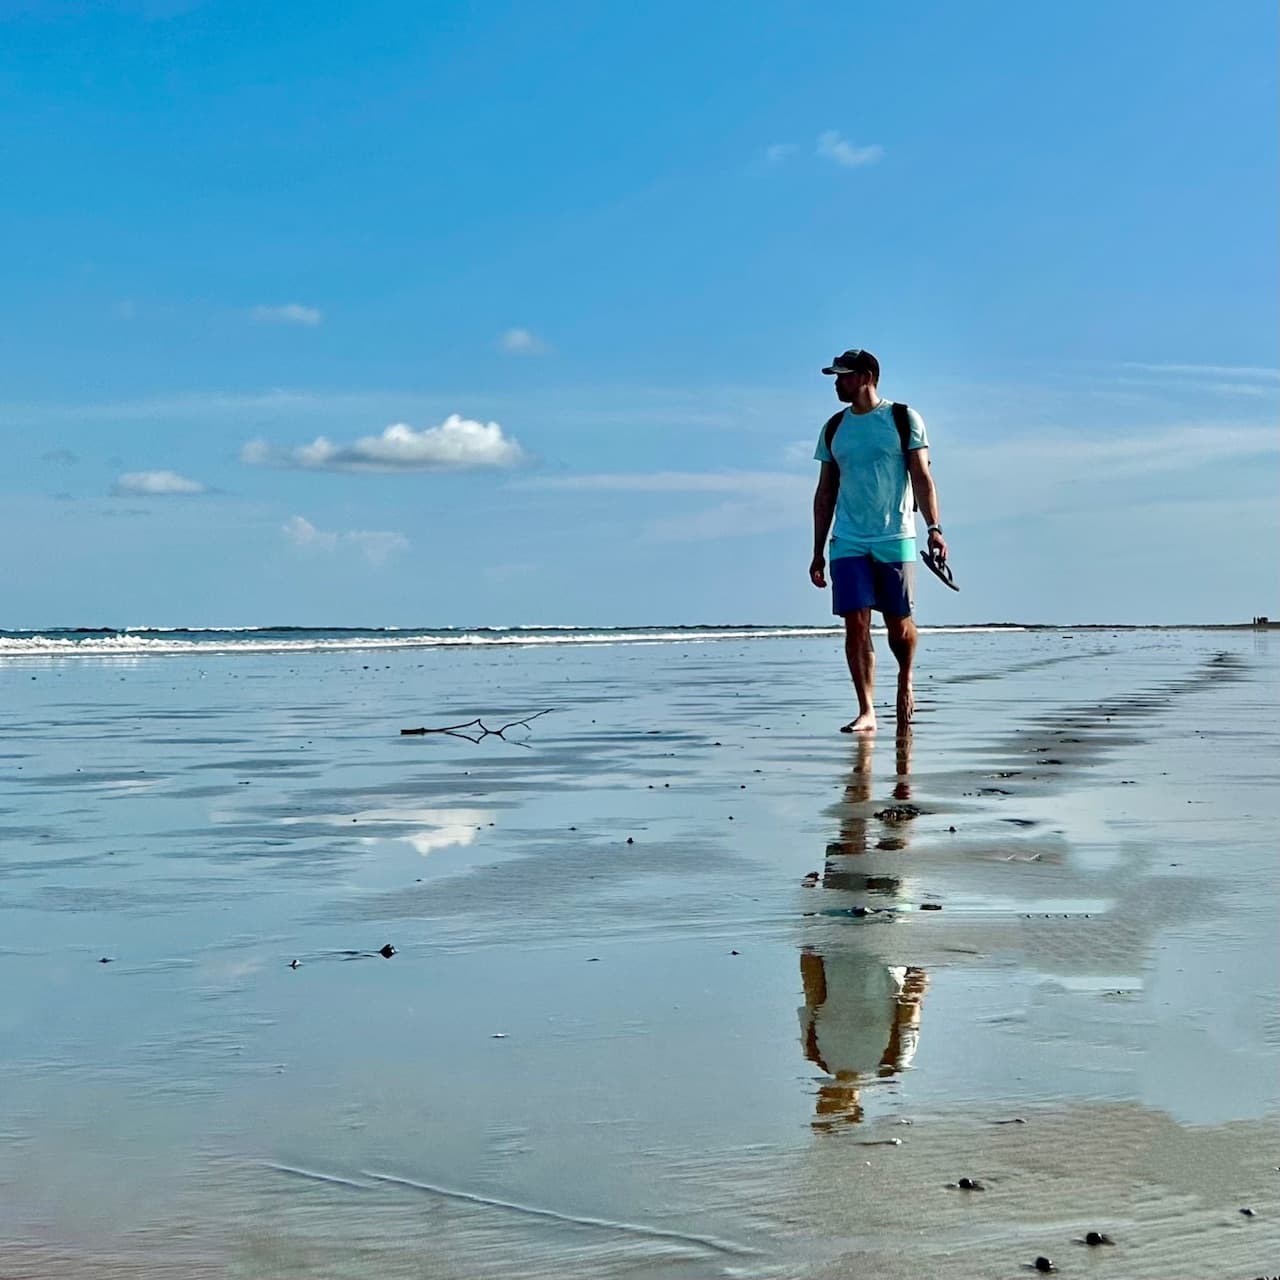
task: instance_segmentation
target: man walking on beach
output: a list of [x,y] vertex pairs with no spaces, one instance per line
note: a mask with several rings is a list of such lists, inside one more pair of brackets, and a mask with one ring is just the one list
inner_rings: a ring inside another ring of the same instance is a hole
[[898,663],[897,714],[899,729],[910,725],[914,710],[912,667],[918,634],[912,615],[916,546],[913,496],[928,525],[928,549],[943,564],[948,552],[940,524],[937,495],[929,467],[928,443],[922,418],[915,411],[879,397],[880,362],[868,351],[853,348],[835,359],[822,373],[835,376],[836,397],[847,406],[825,423],[814,456],[822,464],[814,499],[814,554],[810,569],[811,582],[820,589],[826,586],[825,542],[831,530],[830,569],[834,612],[845,620],[845,654],[857,696],[859,713],[841,732],[870,733],[878,728],[873,700],[875,658],[871,638],[871,610],[882,613],[890,648]]

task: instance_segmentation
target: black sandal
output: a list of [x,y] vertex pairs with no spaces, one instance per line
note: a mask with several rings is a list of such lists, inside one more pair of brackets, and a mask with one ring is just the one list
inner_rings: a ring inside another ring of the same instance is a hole
[[952,572],[946,560],[941,558],[933,550],[919,552],[921,557],[925,564],[946,586],[955,591],[959,592],[959,587],[955,584]]

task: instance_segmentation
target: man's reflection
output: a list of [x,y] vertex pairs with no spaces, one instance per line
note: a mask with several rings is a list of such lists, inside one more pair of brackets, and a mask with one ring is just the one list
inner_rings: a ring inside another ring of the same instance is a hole
[[814,1126],[823,1128],[862,1121],[861,1089],[869,1080],[894,1076],[909,1067],[917,1048],[923,998],[929,981],[925,970],[916,967],[888,966],[872,954],[850,947],[823,954],[808,948],[800,956],[805,1005],[800,1013],[805,1056],[833,1079],[819,1085]]
[[[804,948],[800,958],[805,1004],[799,1012],[804,1055],[831,1078],[819,1087],[814,1126],[822,1129],[861,1121],[863,1114],[861,1091],[867,1082],[899,1073],[910,1064],[917,1046],[923,998],[929,982],[925,970],[913,966],[888,966],[872,947],[875,936],[860,925],[847,941],[820,949]],[[872,767],[873,739],[862,737],[859,743],[842,802],[838,837],[827,845],[822,888],[858,895],[851,909],[889,910],[901,887],[901,878],[876,865],[869,828],[873,784]],[[910,798],[911,732],[905,731],[895,739],[895,801]],[[879,835],[873,849],[897,852],[906,847],[906,833],[896,826]]]

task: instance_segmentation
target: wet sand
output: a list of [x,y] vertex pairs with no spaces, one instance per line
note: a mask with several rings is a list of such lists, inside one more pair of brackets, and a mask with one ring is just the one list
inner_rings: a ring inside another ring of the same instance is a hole
[[[0,667],[5,731],[0,773],[0,1276],[1016,1276],[1043,1254],[1065,1275],[1250,1277],[1280,1271],[1280,966],[1276,863],[1279,649],[1265,633],[1088,631],[927,636],[915,733],[899,742],[889,719],[873,744],[837,734],[850,702],[836,646],[825,638],[602,646],[587,652],[455,652],[8,662]],[[489,724],[555,707],[511,742],[399,737],[400,728],[484,717]],[[1095,1229],[1115,1246],[1073,1244]]]

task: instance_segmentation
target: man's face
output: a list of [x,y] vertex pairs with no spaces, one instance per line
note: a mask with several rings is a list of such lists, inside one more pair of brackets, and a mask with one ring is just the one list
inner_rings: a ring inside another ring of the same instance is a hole
[[835,376],[835,390],[837,398],[844,403],[852,403],[855,399],[859,389],[869,384],[872,376],[868,373],[840,373]]

